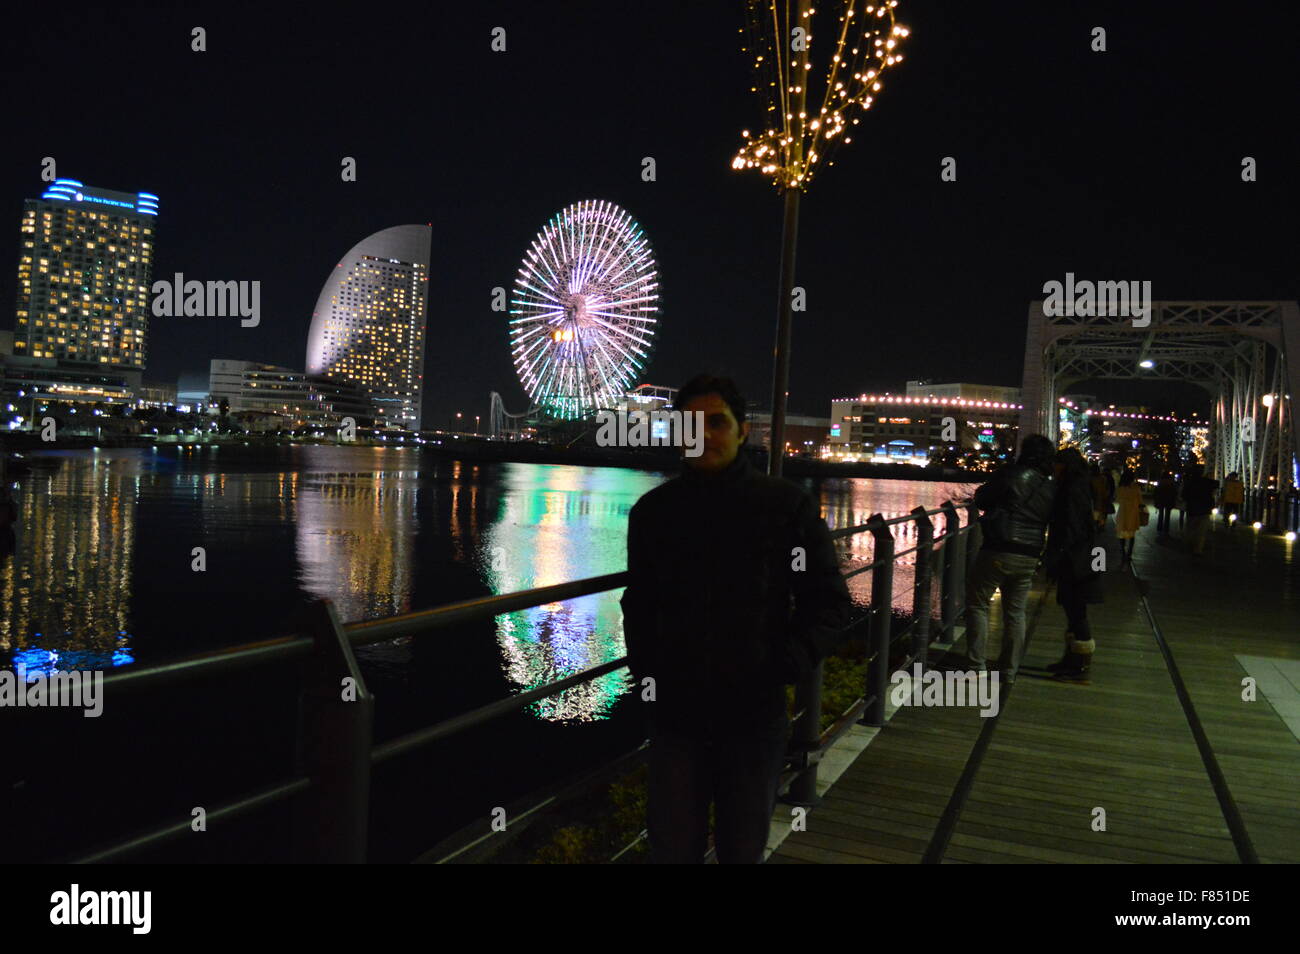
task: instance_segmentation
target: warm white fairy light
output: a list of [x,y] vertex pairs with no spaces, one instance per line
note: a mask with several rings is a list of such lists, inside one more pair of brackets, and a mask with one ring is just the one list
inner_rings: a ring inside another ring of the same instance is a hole
[[778,188],[806,188],[820,166],[835,164],[831,158],[838,142],[851,143],[850,127],[860,122],[854,111],[870,109],[882,86],[879,76],[905,59],[899,50],[910,31],[893,20],[897,0],[834,0],[840,11],[825,71],[820,106],[814,106],[814,89],[807,90],[805,108],[795,116],[790,98],[804,92],[803,86],[792,81],[791,74],[798,69],[801,54],[792,49],[792,32],[797,26],[806,30],[807,58],[804,70],[809,77],[817,76],[812,20],[817,8],[809,7],[804,23],[797,23],[792,0],[748,0],[745,52],[752,54],[757,83],[750,89],[766,98],[766,112],[779,119],[779,128],[770,118],[761,134],[742,133],[745,143],[731,163],[734,169],[756,169],[772,178]]

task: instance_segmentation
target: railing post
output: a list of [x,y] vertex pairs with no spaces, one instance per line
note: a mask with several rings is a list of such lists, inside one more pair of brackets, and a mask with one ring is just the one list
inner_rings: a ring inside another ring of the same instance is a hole
[[912,658],[924,667],[928,664],[928,649],[930,640],[933,548],[934,531],[933,524],[922,505],[910,511],[916,520],[917,532],[917,543],[914,578]]
[[882,726],[885,722],[885,699],[888,691],[890,671],[890,646],[894,558],[895,547],[890,527],[885,524],[883,516],[877,512],[868,522],[868,527],[874,538],[872,561],[876,564],[872,572],[870,633],[869,648],[871,656],[867,672],[866,697],[869,701],[862,722],[867,725]]
[[791,782],[785,798],[786,802],[793,805],[813,806],[821,801],[816,792],[818,769],[818,762],[809,756],[819,748],[821,740],[821,701],[823,681],[823,663],[819,662],[808,676],[796,685],[795,696],[795,708],[800,714],[793,727],[789,749],[799,765],[799,772]]
[[333,863],[364,863],[366,859],[374,698],[368,691],[334,607],[329,600],[318,600],[308,607],[304,630],[315,639],[316,652],[304,667],[302,689],[300,694],[296,759],[298,772],[312,776],[314,786],[295,803],[292,825],[292,852],[296,862]]
[[960,522],[955,506],[951,501],[946,501],[939,507],[944,513],[945,523],[942,549],[941,604],[941,615],[944,642],[952,642],[954,629],[958,612],[958,600],[960,596],[957,586],[957,575],[960,567],[964,569],[965,557],[965,549],[958,547]]

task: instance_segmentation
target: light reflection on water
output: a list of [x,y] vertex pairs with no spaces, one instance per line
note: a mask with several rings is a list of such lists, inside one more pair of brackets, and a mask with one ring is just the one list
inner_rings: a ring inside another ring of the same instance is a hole
[[[639,497],[662,481],[661,476],[633,470],[555,465],[508,464],[504,467],[502,505],[496,520],[484,532],[480,552],[486,563],[493,593],[505,593],[622,571],[626,568],[626,516]],[[618,658],[624,654],[620,589],[504,615],[497,619],[498,638],[510,682],[524,691]],[[621,669],[537,702],[534,710],[545,719],[586,720],[602,718],[632,683],[626,669]]]
[[[153,663],[274,635],[275,613],[316,597],[331,598],[345,621],[407,612],[478,593],[450,592],[436,583],[458,569],[491,593],[504,593],[622,571],[626,565],[626,520],[633,503],[666,475],[615,468],[560,465],[435,462],[413,449],[305,446],[242,454],[230,447],[56,452],[15,490],[19,516],[16,550],[0,569],[0,650],[29,672]],[[518,693],[592,667],[624,654],[618,590],[502,615],[495,622],[499,676]],[[831,528],[863,524],[876,511],[890,517],[966,494],[970,488],[925,482],[839,479],[822,481],[817,494]],[[621,670],[536,703],[533,712],[546,721],[602,720],[631,683]],[[845,570],[872,559],[869,533],[840,541]],[[901,558],[894,585],[894,605],[909,611],[913,556]],[[915,545],[915,530],[909,523],[893,530],[899,551]],[[869,572],[849,581],[856,601],[870,593]],[[376,658],[405,661],[410,653],[395,644]],[[195,547],[203,547],[204,569],[196,569]]]

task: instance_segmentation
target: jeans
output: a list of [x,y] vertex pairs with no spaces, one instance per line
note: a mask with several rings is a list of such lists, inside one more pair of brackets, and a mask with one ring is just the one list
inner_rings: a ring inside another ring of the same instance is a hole
[[984,669],[988,632],[989,603],[996,589],[1002,591],[1004,629],[1002,648],[998,665],[1006,682],[1013,682],[1021,661],[1024,649],[1028,595],[1038,563],[1038,557],[982,550],[978,554],[967,584],[967,603],[966,612],[968,656],[975,669]]
[[1066,617],[1068,632],[1073,634],[1075,640],[1085,642],[1091,639],[1091,631],[1087,613],[1087,593],[1083,586],[1063,576],[1058,583],[1058,600]]
[[699,739],[657,733],[651,736],[647,818],[652,863],[702,864],[707,850],[709,802],[715,804],[715,844],[718,863],[760,863],[769,837],[770,821],[775,808],[777,783],[789,740],[789,724],[779,731],[749,735]]
[[1157,531],[1158,534],[1168,535],[1171,528],[1171,507],[1163,507],[1158,508]]

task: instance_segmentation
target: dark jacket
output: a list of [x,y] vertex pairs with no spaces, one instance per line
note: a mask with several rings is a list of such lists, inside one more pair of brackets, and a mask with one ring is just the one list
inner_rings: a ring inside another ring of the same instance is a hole
[[1094,549],[1098,544],[1089,477],[1085,474],[1072,479],[1068,477],[1058,488],[1049,525],[1049,535],[1043,561],[1049,576],[1058,582],[1057,602],[1066,602],[1072,594],[1081,592],[1087,603],[1102,602],[1101,573],[1093,569]]
[[987,512],[981,520],[985,550],[1037,556],[1041,553],[1055,495],[1055,483],[1051,476],[1034,467],[1019,463],[1015,463],[997,472],[974,492],[974,502],[979,509]]
[[1185,508],[1189,516],[1200,516],[1209,515],[1213,509],[1215,493],[1218,487],[1218,481],[1202,476],[1190,476],[1185,479],[1182,493]]
[[1170,478],[1161,478],[1158,483],[1154,495],[1154,504],[1157,509],[1171,509],[1176,506],[1178,493],[1178,486],[1171,476]]
[[[832,649],[850,620],[851,601],[827,527],[810,495],[793,482],[759,473],[741,452],[734,463],[717,475],[699,474],[689,470],[643,495],[631,510],[628,526],[628,568],[631,579],[621,600],[629,667],[641,693],[642,677],[654,677],[655,699],[648,711],[652,727],[694,737],[769,731],[786,723],[786,685],[800,680]],[[795,547],[803,547],[807,565],[795,571]]]

